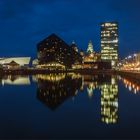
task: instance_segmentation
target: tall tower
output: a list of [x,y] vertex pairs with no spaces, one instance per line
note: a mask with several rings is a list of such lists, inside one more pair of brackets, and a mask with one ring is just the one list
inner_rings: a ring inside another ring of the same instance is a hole
[[101,59],[102,61],[106,61],[111,62],[112,68],[115,68],[117,66],[118,58],[118,23],[116,22],[108,22],[106,23],[102,23],[101,26]]
[[87,53],[93,53],[94,52],[93,47],[92,41],[90,40],[88,44]]
[[73,49],[77,52],[78,52],[78,48],[75,42],[76,41],[72,41],[72,46],[71,44],[72,49]]

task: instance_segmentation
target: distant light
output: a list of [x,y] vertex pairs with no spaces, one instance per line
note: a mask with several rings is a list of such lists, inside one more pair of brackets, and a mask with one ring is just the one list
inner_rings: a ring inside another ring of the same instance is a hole
[[132,58],[131,54],[129,57],[128,55],[128,59]]
[[138,54],[134,54],[134,57],[138,56],[136,55]]

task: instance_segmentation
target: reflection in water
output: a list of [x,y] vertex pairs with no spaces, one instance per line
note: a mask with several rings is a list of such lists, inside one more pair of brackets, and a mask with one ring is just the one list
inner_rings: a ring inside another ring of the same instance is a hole
[[97,88],[101,90],[101,118],[102,122],[109,124],[112,123],[117,123],[118,116],[118,91],[117,78],[114,76],[106,76],[102,75],[96,76],[92,76],[88,75],[82,76],[74,74],[52,74],[48,75],[38,75],[36,76],[36,80],[38,84],[37,94],[37,98],[46,105],[53,110],[54,110],[58,107],[66,100],[77,95],[77,93],[84,89],[84,86],[90,99],[93,95],[94,90],[97,89]]
[[90,75],[84,75],[83,77],[84,81],[83,79],[84,82],[83,84],[87,89],[87,93],[89,98],[91,99],[93,95],[95,89],[99,88],[98,82],[99,78],[97,75],[92,76]]
[[60,74],[56,74],[44,75],[39,74],[41,75],[37,75],[37,79],[41,79],[46,81],[57,82],[61,81],[61,80],[65,79],[65,74],[61,73]]
[[131,80],[124,78],[122,78],[122,80],[126,88],[130,91],[131,91],[136,94],[139,92],[140,92],[140,82],[138,81],[132,80],[131,78]]
[[117,78],[112,76],[110,79],[110,82],[107,83],[103,83],[101,86],[101,120],[106,123],[108,124],[112,123],[116,123],[118,119],[118,87],[116,79]]
[[[86,90],[86,93],[90,99],[93,97],[94,91],[95,90],[97,89],[101,91],[101,96],[100,94],[101,100],[101,120],[103,123],[110,124],[114,124],[118,122],[118,80],[117,76],[94,75],[84,75],[84,76],[77,74],[72,73],[66,74],[60,73],[62,74],[54,74],[40,75],[36,75],[32,76],[32,80],[37,83],[37,99],[43,103],[47,106],[52,110],[56,109],[68,99],[72,99],[80,92],[84,94]],[[1,79],[1,83],[4,87],[5,84],[12,85],[30,85],[30,77],[28,76],[3,76]],[[119,80],[122,80],[125,86],[129,90],[135,92],[133,93],[138,93],[140,90],[140,82],[136,81],[131,80],[133,79],[120,78]]]
[[25,76],[13,75],[7,75],[3,77],[1,82],[3,86],[6,85],[30,85],[30,77],[29,76]]
[[53,74],[49,75],[37,75],[38,86],[37,91],[37,98],[42,102],[47,105],[50,109],[55,110],[61,104],[66,100],[71,97],[75,96],[80,88],[81,88],[82,82],[82,78],[78,75],[72,76],[68,74],[69,75],[63,74],[58,74],[52,75]]
[[93,84],[94,83],[90,83],[87,87],[87,90],[89,98],[92,98],[93,94],[93,91],[95,88]]

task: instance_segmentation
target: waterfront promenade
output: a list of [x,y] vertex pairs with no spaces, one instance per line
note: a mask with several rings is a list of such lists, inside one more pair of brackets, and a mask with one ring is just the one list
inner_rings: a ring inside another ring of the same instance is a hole
[[140,71],[117,71],[118,75],[122,76],[123,77],[127,77],[125,76],[132,78],[140,80]]
[[55,73],[53,74],[66,73],[75,73],[83,75],[99,75],[101,74],[110,75],[114,74],[112,75],[120,75],[122,77],[127,77],[139,80],[140,78],[140,72],[136,71],[124,71],[108,70],[103,70],[87,69],[80,69],[76,70],[72,69],[62,70],[56,70],[40,69],[30,68],[28,69],[13,69],[1,70],[1,76],[4,75],[29,75],[44,74],[48,74]]
[[113,70],[97,70],[93,69],[95,70],[91,69],[80,69],[76,70],[72,69],[62,70],[56,70],[40,69],[36,69],[30,68],[32,69],[11,69],[1,70],[1,74],[6,74],[11,75],[9,74],[14,75],[25,75],[40,74],[57,73],[55,74],[60,73],[72,73],[70,72],[74,73],[87,74],[91,75],[96,74],[112,74],[116,72]]

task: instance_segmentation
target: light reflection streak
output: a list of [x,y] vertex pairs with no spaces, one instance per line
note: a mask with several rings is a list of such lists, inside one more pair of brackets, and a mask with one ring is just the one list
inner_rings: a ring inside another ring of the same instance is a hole
[[126,79],[127,78],[122,78],[122,81],[127,89],[133,93],[136,94],[140,92],[140,83],[137,81],[134,82],[134,81]]

